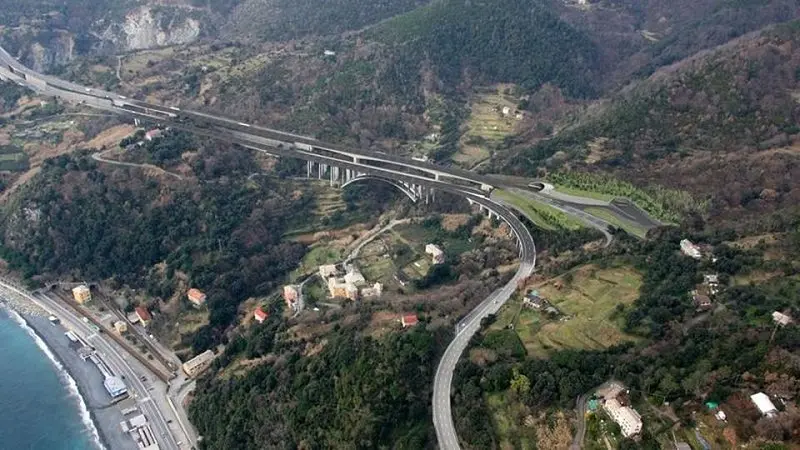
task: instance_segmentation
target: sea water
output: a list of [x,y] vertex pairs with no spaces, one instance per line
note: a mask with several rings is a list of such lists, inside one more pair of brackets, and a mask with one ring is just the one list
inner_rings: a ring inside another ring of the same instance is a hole
[[96,450],[100,448],[97,430],[92,423],[88,412],[75,384],[41,339],[29,328],[21,317],[14,312],[0,308],[0,450]]

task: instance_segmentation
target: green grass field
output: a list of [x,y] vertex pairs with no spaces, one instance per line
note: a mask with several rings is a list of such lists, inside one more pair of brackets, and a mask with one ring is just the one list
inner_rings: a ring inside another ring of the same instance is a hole
[[509,191],[498,189],[493,192],[493,196],[505,203],[514,207],[524,214],[530,220],[536,225],[547,230],[554,230],[558,228],[563,228],[574,230],[584,227],[583,223],[548,205]]
[[537,288],[542,296],[551,301],[568,319],[561,321],[552,321],[545,318],[537,311],[523,307],[520,299],[509,302],[501,311],[492,329],[500,329],[512,323],[529,354],[539,357],[547,357],[551,351],[562,349],[599,349],[608,347],[635,338],[620,331],[624,314],[616,314],[617,304],[627,307],[637,299],[642,280],[641,275],[630,267],[600,269],[591,264],[572,271],[572,282],[567,283],[564,276],[550,280]]
[[570,187],[564,185],[554,184],[555,190],[558,192],[569,195],[580,197],[590,198],[599,200],[608,201],[612,200],[615,196],[607,194],[596,192]]
[[585,212],[604,220],[634,236],[644,239],[647,233],[647,229],[635,223],[619,217],[607,210],[599,207],[587,207]]

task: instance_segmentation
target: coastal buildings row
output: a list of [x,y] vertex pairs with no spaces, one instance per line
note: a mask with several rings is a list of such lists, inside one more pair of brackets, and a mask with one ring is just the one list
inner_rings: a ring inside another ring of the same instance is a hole
[[187,376],[191,377],[195,377],[207,369],[213,361],[215,357],[214,351],[207,350],[206,351],[185,362],[182,367]]
[[92,299],[90,289],[87,285],[79,285],[72,289],[73,298],[77,303],[82,305],[88,303]]
[[[159,450],[159,446],[157,442],[154,434],[148,423],[147,419],[142,413],[120,422],[120,426],[124,433],[129,434],[136,443],[139,449],[144,450]],[[139,410],[133,409],[134,413]]]
[[101,358],[93,347],[85,342],[77,334],[72,331],[68,331],[64,334],[70,342],[70,346],[78,355],[84,361],[89,361],[95,365],[100,373],[103,377],[103,385],[105,390],[113,401],[118,401],[128,397],[128,389],[122,378],[115,374],[111,369]]

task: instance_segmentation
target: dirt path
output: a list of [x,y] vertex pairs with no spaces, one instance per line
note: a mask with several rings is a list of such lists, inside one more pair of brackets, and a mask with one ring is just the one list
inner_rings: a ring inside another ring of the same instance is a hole
[[103,155],[113,149],[102,152],[93,154],[92,155],[93,159],[99,162],[115,165],[127,167],[139,168],[147,170],[151,170],[181,180],[185,178],[178,174],[166,170],[160,167],[150,164],[144,164],[124,162],[105,158]]

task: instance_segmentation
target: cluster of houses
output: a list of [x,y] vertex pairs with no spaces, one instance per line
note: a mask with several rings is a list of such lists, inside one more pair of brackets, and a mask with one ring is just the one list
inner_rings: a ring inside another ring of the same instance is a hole
[[525,297],[523,299],[523,306],[536,310],[539,310],[552,315],[557,315],[561,312],[556,308],[545,298],[541,296],[538,290],[529,290]]
[[714,299],[720,291],[719,275],[715,274],[705,274],[703,283],[699,285],[695,289],[691,291],[692,299],[695,306],[698,311],[709,310],[713,305],[713,301]]
[[369,286],[365,278],[354,264],[346,264],[343,272],[339,270],[338,265],[324,265],[319,267],[319,274],[321,278],[327,285],[331,298],[346,298],[352,300],[357,300],[361,298],[380,297],[382,293],[383,287],[380,283],[375,283]]

